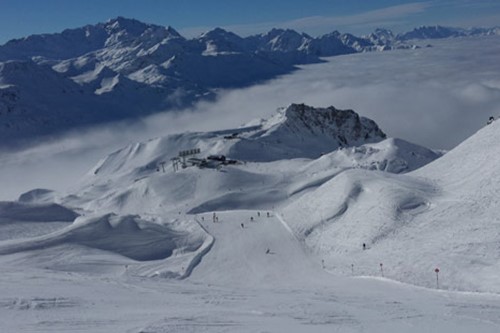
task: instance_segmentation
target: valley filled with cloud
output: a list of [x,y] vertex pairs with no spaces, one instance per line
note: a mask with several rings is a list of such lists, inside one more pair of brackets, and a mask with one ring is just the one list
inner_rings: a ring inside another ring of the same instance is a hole
[[497,56],[500,52],[500,36],[489,36],[477,38],[458,38],[442,40],[420,41],[421,48],[413,50],[397,50],[386,52],[374,52],[326,58],[324,63],[302,66],[294,72],[247,88],[219,91],[215,102],[201,102],[191,109],[164,112],[136,121],[128,121],[99,126],[71,132],[48,142],[39,142],[35,145],[15,151],[4,152],[0,158],[0,180],[3,185],[2,199],[15,199],[21,192],[37,187],[53,187],[57,190],[64,190],[74,183],[101,158],[110,152],[133,142],[185,131],[203,131],[237,127],[260,117],[265,118],[275,113],[277,108],[284,107],[292,103],[304,103],[318,107],[331,105],[343,109],[351,109],[376,121],[389,136],[401,138],[434,149],[451,149],[483,126],[490,116],[500,116],[500,64]]

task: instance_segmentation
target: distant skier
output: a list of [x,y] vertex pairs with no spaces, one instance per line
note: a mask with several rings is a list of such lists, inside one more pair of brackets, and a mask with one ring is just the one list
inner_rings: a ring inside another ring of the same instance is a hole
[[267,247],[266,254],[270,254],[270,249],[268,248]]
[[258,217],[260,217],[260,212],[257,212]]
[[270,213],[268,211],[267,213],[267,217],[270,217]]
[[493,116],[490,116],[488,122],[487,123],[488,125],[492,123],[495,119]]
[[244,223],[241,223],[241,228],[244,229]]
[[363,246],[363,250],[366,250],[366,244],[364,243],[361,245]]
[[251,216],[250,219],[250,221],[254,221],[253,216]]

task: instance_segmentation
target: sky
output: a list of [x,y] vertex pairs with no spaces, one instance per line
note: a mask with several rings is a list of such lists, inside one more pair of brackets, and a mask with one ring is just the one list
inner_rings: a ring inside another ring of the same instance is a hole
[[160,25],[170,25],[187,37],[192,37],[215,27],[222,27],[244,36],[264,32],[274,27],[290,28],[316,36],[336,30],[358,34],[367,33],[378,27],[389,28],[397,32],[407,31],[419,25],[480,26],[490,27],[500,23],[500,0],[429,0],[425,1],[405,0],[398,1],[392,0],[294,0],[280,1],[258,0],[219,0],[215,1],[199,0],[17,0],[0,0],[0,45],[11,39],[24,37],[33,34],[59,32],[67,28],[74,28],[105,21],[118,16],[122,16]]

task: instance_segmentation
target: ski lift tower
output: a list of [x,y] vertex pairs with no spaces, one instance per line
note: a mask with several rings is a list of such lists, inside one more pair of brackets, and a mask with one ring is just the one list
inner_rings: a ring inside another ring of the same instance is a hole
[[178,157],[173,157],[175,158],[171,158],[172,164],[174,172],[178,171],[179,167],[180,158]]
[[[187,157],[196,155],[200,153],[200,148],[195,148],[193,149],[192,149],[180,151],[179,150],[178,157],[176,157],[177,161],[180,161],[182,168],[186,168],[187,167],[186,160]],[[176,158],[172,159],[173,160]]]

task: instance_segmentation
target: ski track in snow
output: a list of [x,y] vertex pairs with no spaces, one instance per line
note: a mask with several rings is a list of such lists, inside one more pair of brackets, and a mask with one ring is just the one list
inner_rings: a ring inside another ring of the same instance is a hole
[[125,261],[112,272],[95,274],[88,271],[74,272],[35,268],[30,263],[30,254],[0,257],[3,270],[0,280],[3,292],[0,298],[0,331],[5,332],[223,332],[330,332],[334,331],[349,332],[420,332],[424,330],[446,332],[497,332],[500,328],[500,296],[494,294],[464,293],[431,290],[377,278],[343,278],[329,274],[321,268],[321,264],[310,257],[287,227],[286,221],[271,211],[269,218],[266,211],[247,210],[241,211],[218,212],[219,221],[214,223],[209,213],[197,215],[197,220],[214,238],[213,248],[203,258],[190,277],[182,281],[139,277],[124,268]]

